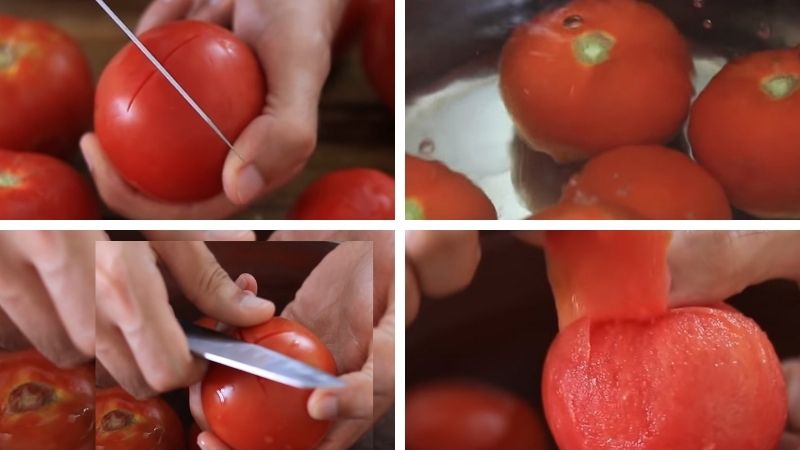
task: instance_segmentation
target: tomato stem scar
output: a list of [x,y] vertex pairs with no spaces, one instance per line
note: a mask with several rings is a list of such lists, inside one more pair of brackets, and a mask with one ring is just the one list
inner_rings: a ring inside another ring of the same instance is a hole
[[2,42],[4,43],[0,43],[0,70],[4,70],[8,68],[14,64],[16,59],[16,55],[11,45],[7,42]]
[[422,206],[420,204],[417,200],[413,199],[406,199],[405,206],[405,213],[406,219],[413,220],[420,220],[425,218]]
[[768,94],[773,100],[781,100],[787,98],[800,88],[800,79],[797,75],[785,74],[781,74],[768,77],[762,82],[761,86],[762,90]]
[[9,395],[9,410],[13,413],[20,413],[32,411],[39,409],[51,403],[55,400],[55,393],[52,387],[42,384],[34,382],[29,382],[16,387]]
[[103,416],[101,424],[103,431],[109,432],[128,427],[133,423],[133,415],[130,411],[116,410],[112,410]]
[[609,59],[611,51],[615,44],[615,40],[607,33],[600,31],[592,31],[580,35],[573,40],[573,51],[576,58],[580,63],[587,65],[597,65]]
[[18,177],[10,173],[6,172],[0,172],[0,187],[7,188],[16,186],[20,181]]

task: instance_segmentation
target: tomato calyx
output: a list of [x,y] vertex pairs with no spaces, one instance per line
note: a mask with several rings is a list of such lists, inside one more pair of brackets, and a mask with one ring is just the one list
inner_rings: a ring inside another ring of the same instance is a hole
[[[616,42],[614,38],[609,34],[603,31],[590,31],[580,35],[573,40],[573,52],[575,57],[581,64],[591,66],[601,64],[610,58],[612,50]],[[574,16],[571,16],[564,20],[567,27],[567,20]],[[574,26],[579,26],[582,22],[582,17],[579,24]]]
[[41,409],[55,401],[55,390],[50,386],[35,382],[29,382],[16,387],[10,394],[8,402],[10,412],[15,414],[24,413]]
[[406,199],[405,206],[405,213],[406,219],[411,220],[420,220],[425,219],[424,212],[423,208],[419,201],[415,199]]
[[793,74],[775,74],[764,79],[761,84],[762,89],[772,100],[782,100],[788,98],[800,89],[800,76]]
[[134,417],[131,412],[117,409],[109,412],[104,415],[101,424],[103,431],[107,432],[111,432],[126,428],[132,425],[134,421]]

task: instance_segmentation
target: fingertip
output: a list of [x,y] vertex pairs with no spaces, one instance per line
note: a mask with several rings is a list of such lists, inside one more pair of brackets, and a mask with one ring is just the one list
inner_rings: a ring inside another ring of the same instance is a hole
[[316,420],[332,420],[337,418],[339,411],[339,401],[336,394],[330,391],[324,390],[315,390],[309,398],[307,408],[309,415]]
[[276,308],[273,302],[256,296],[247,292],[240,301],[240,305],[246,314],[250,316],[255,313],[259,315],[259,319],[262,318],[266,321],[274,315]]
[[236,278],[235,284],[241,289],[254,296],[257,294],[257,281],[254,276],[248,273],[242,273]]

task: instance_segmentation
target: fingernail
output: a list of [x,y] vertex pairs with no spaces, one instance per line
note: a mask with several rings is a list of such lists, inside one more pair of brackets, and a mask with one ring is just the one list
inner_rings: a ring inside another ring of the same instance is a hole
[[250,238],[252,233],[250,231],[238,230],[233,231],[221,230],[212,230],[205,233],[205,240],[212,241],[235,241],[246,240]]
[[333,395],[327,395],[321,398],[317,403],[316,411],[317,415],[316,419],[321,420],[328,420],[336,418],[338,414],[338,402],[337,398]]
[[241,304],[243,307],[257,309],[263,309],[274,306],[270,301],[257,297],[253,295],[247,295],[241,300]]
[[259,170],[252,163],[240,171],[237,181],[237,193],[239,202],[243,204],[253,200],[260,192],[264,188],[265,183]]

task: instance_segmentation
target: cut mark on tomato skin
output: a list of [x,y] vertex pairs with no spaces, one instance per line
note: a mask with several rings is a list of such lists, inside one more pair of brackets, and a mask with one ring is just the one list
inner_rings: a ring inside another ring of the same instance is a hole
[[568,16],[564,19],[562,23],[565,28],[570,29],[576,29],[582,26],[584,21],[582,16],[575,14]]
[[411,220],[421,220],[425,219],[424,212],[423,208],[419,201],[415,199],[406,199],[405,206],[405,215],[406,219]]
[[800,87],[800,78],[798,75],[790,74],[777,74],[764,79],[761,84],[761,88],[772,100],[783,100],[793,95]]
[[575,57],[581,64],[591,66],[603,63],[610,58],[612,49],[615,45],[615,39],[608,33],[601,31],[590,31],[582,34],[573,40],[573,50]]
[[116,410],[112,410],[104,415],[101,424],[103,431],[108,432],[116,431],[130,426],[133,422],[133,415],[130,411]]
[[35,382],[29,382],[16,387],[9,395],[9,411],[14,414],[24,413],[40,409],[54,402],[56,398],[54,389],[50,386]]

